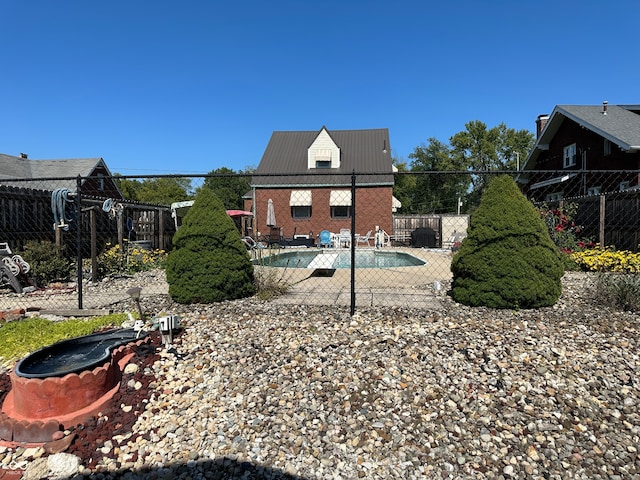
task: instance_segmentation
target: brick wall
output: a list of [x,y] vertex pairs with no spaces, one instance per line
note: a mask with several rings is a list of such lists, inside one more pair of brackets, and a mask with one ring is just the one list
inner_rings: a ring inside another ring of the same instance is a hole
[[[254,232],[263,235],[270,233],[266,223],[268,199],[273,201],[277,226],[281,227],[282,235],[288,238],[294,235],[306,235],[312,232],[313,236],[317,237],[320,231],[325,229],[334,232],[339,232],[341,228],[351,229],[351,218],[331,218],[330,191],[335,190],[351,191],[349,188],[313,188],[311,216],[307,218],[292,218],[290,203],[290,197],[292,189],[256,189],[256,215],[254,221]],[[392,187],[359,187],[356,191],[356,233],[364,235],[370,230],[374,231],[377,226],[391,234],[392,228]],[[251,210],[251,201],[246,201],[245,208]]]

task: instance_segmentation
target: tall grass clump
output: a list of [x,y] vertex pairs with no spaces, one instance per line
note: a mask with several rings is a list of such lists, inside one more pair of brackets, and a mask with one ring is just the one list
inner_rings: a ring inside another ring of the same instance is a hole
[[634,312],[640,312],[640,273],[613,273],[609,272],[599,274],[595,286],[596,292],[594,297],[597,303],[609,306],[615,309]]
[[292,286],[289,273],[289,267],[296,269],[297,265],[293,266],[288,264],[284,267],[269,267],[269,256],[263,257],[261,254],[257,260],[257,264],[255,270],[255,280],[256,290],[258,298],[265,300],[271,299],[287,293],[291,290]]

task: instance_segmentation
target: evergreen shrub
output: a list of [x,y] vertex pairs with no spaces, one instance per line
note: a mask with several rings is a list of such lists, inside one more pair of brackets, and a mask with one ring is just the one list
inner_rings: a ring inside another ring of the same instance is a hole
[[468,232],[452,262],[453,279],[451,293],[454,300],[470,306],[485,306],[495,308],[533,308],[554,305],[562,292],[561,281],[564,271],[559,251],[550,238],[547,228],[533,204],[524,197],[511,177],[504,175],[491,180],[481,198],[480,206],[471,216]]
[[251,296],[255,293],[253,266],[250,261],[246,248],[233,221],[227,214],[221,201],[210,189],[202,187],[173,240],[174,248],[167,257],[166,272],[170,295],[174,301],[185,304],[198,303],[211,303]]
[[63,247],[60,256],[56,250],[56,246],[53,242],[47,241],[28,241],[25,245],[21,256],[30,265],[30,270],[28,274],[33,280],[38,287],[45,287],[54,282],[67,282],[71,280],[75,268],[74,261],[66,253],[66,248]]

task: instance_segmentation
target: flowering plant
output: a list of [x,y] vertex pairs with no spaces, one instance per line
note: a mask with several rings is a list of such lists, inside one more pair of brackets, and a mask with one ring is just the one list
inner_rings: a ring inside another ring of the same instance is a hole
[[591,239],[580,237],[583,231],[583,227],[576,224],[573,219],[577,210],[577,204],[573,203],[557,208],[550,208],[545,205],[538,209],[540,215],[547,226],[551,239],[561,252],[569,254],[573,252],[595,247],[596,245]]
[[98,270],[101,276],[108,275],[114,273],[124,273],[129,274],[149,270],[156,268],[163,268],[167,255],[165,251],[160,249],[148,250],[134,247],[126,244],[122,247],[118,244],[112,246],[111,243],[106,243],[106,249],[98,258]]
[[590,271],[623,273],[640,273],[640,253],[635,253],[630,251],[622,250],[617,251],[612,248],[595,248],[597,249],[586,250],[572,253],[571,257],[582,269]]

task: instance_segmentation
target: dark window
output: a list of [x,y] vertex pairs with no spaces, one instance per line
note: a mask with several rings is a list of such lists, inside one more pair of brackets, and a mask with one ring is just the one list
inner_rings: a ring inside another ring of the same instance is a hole
[[351,207],[349,206],[332,206],[331,209],[331,217],[334,218],[351,218]]
[[310,218],[311,216],[311,206],[292,206],[291,209],[291,214],[293,219]]
[[322,169],[326,169],[331,168],[331,161],[329,160],[316,160],[316,168]]

